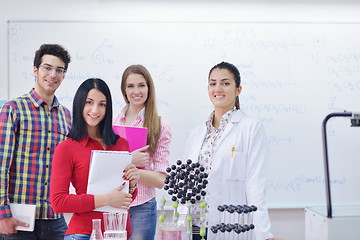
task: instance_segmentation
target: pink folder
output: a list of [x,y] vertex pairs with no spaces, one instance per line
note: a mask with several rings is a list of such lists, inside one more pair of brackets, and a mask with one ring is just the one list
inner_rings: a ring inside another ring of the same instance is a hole
[[124,138],[129,142],[130,152],[143,147],[147,145],[147,133],[148,129],[143,127],[139,127],[121,126],[115,126],[114,124],[113,128],[114,132],[120,136],[120,137]]

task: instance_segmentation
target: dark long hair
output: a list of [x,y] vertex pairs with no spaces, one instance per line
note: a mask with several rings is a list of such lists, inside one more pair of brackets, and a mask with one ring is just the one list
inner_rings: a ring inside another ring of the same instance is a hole
[[[236,83],[236,87],[240,87],[241,83],[241,79],[239,70],[238,69],[236,66],[230,63],[226,62],[222,62],[218,64],[217,64],[213,67],[211,69],[209,73],[208,78],[208,80],[211,74],[214,69],[225,69],[229,71],[234,77],[235,83]],[[235,105],[236,109],[240,109],[240,107],[239,96],[236,96],[235,103]]]
[[97,89],[105,95],[106,99],[106,110],[104,118],[99,124],[99,132],[104,141],[104,143],[108,146],[114,145],[118,139],[120,137],[114,133],[112,127],[112,120],[113,116],[112,107],[112,99],[111,95],[110,90],[107,85],[104,81],[98,78],[91,78],[84,81],[79,87],[75,95],[73,102],[73,117],[72,126],[68,136],[69,137],[77,141],[79,141],[88,135],[86,123],[83,117],[83,111],[86,100],[88,94],[91,89]]

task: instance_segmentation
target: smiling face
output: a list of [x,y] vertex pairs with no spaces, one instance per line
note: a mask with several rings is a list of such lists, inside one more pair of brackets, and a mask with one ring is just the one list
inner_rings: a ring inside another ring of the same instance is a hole
[[41,96],[50,97],[54,95],[57,88],[59,87],[63,80],[65,75],[64,71],[65,67],[65,63],[59,58],[55,56],[51,55],[43,55],[41,63],[39,67],[34,67],[34,74],[36,78],[35,87],[35,91]]
[[148,87],[146,81],[146,79],[140,74],[131,73],[127,78],[125,88],[126,96],[128,100],[131,107],[143,108],[148,97]]
[[83,116],[84,120],[87,125],[89,135],[92,133],[96,133],[99,126],[99,123],[104,119],[106,111],[106,106],[107,102],[106,97],[102,92],[96,89],[92,89],[88,92],[85,104],[83,110]]
[[232,109],[235,105],[235,101],[236,97],[240,94],[241,90],[241,86],[237,87],[232,73],[226,69],[215,68],[211,73],[209,77],[208,86],[208,91],[209,97],[214,106],[215,111],[220,111],[224,113]]

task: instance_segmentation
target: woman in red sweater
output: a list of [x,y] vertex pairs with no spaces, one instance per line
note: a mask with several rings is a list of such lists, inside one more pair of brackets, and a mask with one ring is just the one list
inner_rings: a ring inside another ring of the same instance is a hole
[[[111,206],[117,208],[128,210],[130,204],[137,194],[137,183],[140,177],[137,168],[132,164],[128,165],[124,172],[124,179],[129,180],[129,193],[125,193],[120,191],[125,185],[122,185],[107,194],[99,195],[87,194],[87,186],[90,162],[91,150],[125,151],[129,151],[129,146],[127,141],[114,133],[112,129],[112,103],[110,91],[106,83],[100,79],[92,78],[83,82],[78,89],[75,95],[73,103],[73,116],[72,127],[67,139],[56,147],[53,160],[50,191],[52,208],[57,212],[66,213],[73,213],[64,239],[89,239],[92,229],[92,219],[103,219],[103,213],[92,210],[104,206]],[[127,229],[128,237],[131,237],[131,228],[128,216]],[[76,194],[70,194],[69,190],[70,182],[76,190]],[[104,226],[102,223],[102,231],[104,231]]]

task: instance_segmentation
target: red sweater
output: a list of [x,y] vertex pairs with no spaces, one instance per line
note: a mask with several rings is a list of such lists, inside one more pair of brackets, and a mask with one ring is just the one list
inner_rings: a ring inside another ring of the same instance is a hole
[[[95,208],[95,204],[94,195],[86,194],[90,162],[91,150],[104,150],[99,143],[91,138],[87,137],[79,142],[69,138],[62,142],[56,147],[53,159],[51,180],[50,187],[51,203],[54,210],[59,213],[74,213],[69,223],[67,231],[65,235],[74,234],[91,234],[92,228],[92,219],[102,219],[102,231],[104,232],[103,216],[102,212],[93,211]],[[115,151],[129,151],[129,144],[125,139],[119,138],[116,144],[107,148],[106,150]],[[131,231],[130,218],[128,214],[127,229],[128,239],[131,235]],[[71,182],[76,191],[76,194],[69,194],[69,188]],[[133,201],[137,194],[137,189],[132,196]]]

